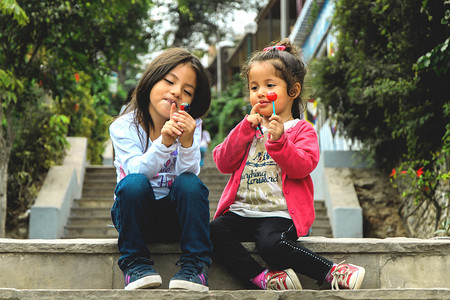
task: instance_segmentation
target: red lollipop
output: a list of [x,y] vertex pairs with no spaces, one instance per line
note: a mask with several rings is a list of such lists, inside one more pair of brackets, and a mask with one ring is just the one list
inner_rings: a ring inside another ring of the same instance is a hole
[[183,103],[180,105],[180,109],[186,112],[190,112],[189,111],[191,108],[191,106],[187,103]]
[[274,101],[277,100],[277,94],[275,92],[271,91],[269,91],[266,96],[268,100],[272,102],[273,108],[273,112],[274,116],[276,114],[275,112],[275,108]]

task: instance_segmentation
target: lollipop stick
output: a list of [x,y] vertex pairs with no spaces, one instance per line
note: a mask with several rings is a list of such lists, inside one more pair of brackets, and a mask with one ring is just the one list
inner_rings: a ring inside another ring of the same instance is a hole
[[258,124],[258,128],[260,131],[262,136],[263,135],[265,134],[263,132],[260,124]]
[[273,108],[273,115],[276,115],[275,110],[275,106],[274,101],[272,102]]

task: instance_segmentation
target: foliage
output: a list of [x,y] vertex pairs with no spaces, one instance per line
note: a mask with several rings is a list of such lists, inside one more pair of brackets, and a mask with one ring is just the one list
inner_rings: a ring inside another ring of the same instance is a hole
[[50,167],[56,163],[60,163],[64,155],[67,144],[66,137],[68,130],[69,118],[63,115],[57,114],[51,106],[38,101],[38,97],[42,96],[39,92],[35,91],[22,93],[20,104],[25,103],[28,105],[20,105],[16,112],[20,111],[21,118],[16,118],[17,135],[12,150],[8,168],[9,172],[7,196],[8,194],[8,200],[7,229],[12,228],[20,222],[18,216],[28,210],[36,197],[45,175]]
[[76,88],[73,92],[68,92],[66,97],[61,99],[57,97],[56,102],[57,112],[70,118],[70,123],[68,127],[68,135],[86,137],[88,140],[88,159],[91,164],[102,164],[102,155],[104,151],[104,145],[108,138],[108,128],[111,118],[107,112],[110,105],[109,94],[105,89],[101,94],[91,95],[91,84],[92,80],[90,76],[84,73],[77,73]]
[[22,26],[26,24],[29,21],[23,9],[19,6],[15,0],[4,0],[0,2],[0,9],[3,15],[12,15],[13,19],[20,25]]
[[251,109],[249,102],[244,100],[244,83],[238,75],[235,75],[224,91],[219,95],[217,92],[213,93],[213,97],[209,113],[204,119],[204,127],[211,133],[212,140],[209,148],[213,148],[222,142],[228,134],[243,118]]
[[440,153],[435,153],[430,161],[425,159],[413,161],[406,161],[399,165],[398,169],[393,169],[390,176],[391,183],[396,187],[400,187],[402,191],[402,195],[405,200],[398,210],[400,211],[407,202],[413,199],[416,206],[414,210],[403,217],[407,218],[417,213],[420,207],[426,206],[424,212],[429,205],[433,205],[436,211],[435,230],[437,230],[443,212],[448,204],[441,204],[439,197],[439,188],[445,192],[444,199],[450,198],[450,190],[444,190],[448,187],[450,180],[450,171],[446,162],[450,156],[448,151]]
[[450,236],[450,218],[448,218],[442,222],[439,228],[435,233],[437,235],[441,235],[441,234],[446,236]]
[[[92,83],[81,88],[74,76],[85,74],[93,81],[104,82],[113,68],[119,70],[126,62],[130,65],[137,63],[137,53],[146,52],[151,32],[142,29],[148,21],[147,12],[152,0],[75,1],[1,0],[0,5],[0,98],[2,110],[0,114],[1,125],[0,136],[2,160],[0,163],[8,165],[10,169],[8,193],[0,191],[2,195],[7,195],[11,198],[8,202],[9,216],[15,216],[26,208],[33,199],[34,192],[38,189],[40,179],[49,167],[62,155],[65,144],[65,135],[69,133],[89,134],[89,146],[91,162],[98,162],[105,138],[105,133],[109,120],[107,113],[111,112],[109,96],[106,85]],[[66,115],[62,115],[52,106],[53,99],[62,100],[58,104],[69,102],[83,102],[83,115],[74,113],[74,106]],[[5,222],[0,215],[0,222]]]
[[313,74],[313,83],[316,90],[316,95],[332,114],[338,117],[341,128],[350,138],[362,141],[378,163],[386,168],[398,164],[405,154],[409,161],[433,159],[431,155],[443,147],[443,137],[446,133],[446,127],[441,124],[450,124],[450,115],[444,113],[444,106],[448,101],[450,90],[450,52],[447,48],[450,29],[448,25],[449,11],[449,1],[390,1],[386,0],[360,1],[356,4],[350,0],[338,0],[336,4],[336,9],[333,20],[338,36],[338,50],[334,56],[321,59],[312,64]]

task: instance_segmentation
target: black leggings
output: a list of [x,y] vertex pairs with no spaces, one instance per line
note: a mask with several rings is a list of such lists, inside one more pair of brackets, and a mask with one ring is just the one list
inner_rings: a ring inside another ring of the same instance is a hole
[[254,218],[242,217],[229,211],[211,222],[210,227],[211,240],[213,244],[213,257],[222,263],[236,276],[245,282],[247,282],[262,272],[265,268],[260,265],[240,243],[254,241],[258,251],[262,259],[272,268],[280,270],[291,268],[296,272],[307,276],[317,280],[319,284],[322,284],[333,263],[302,246],[297,240],[296,230],[292,220],[278,217],[260,218]]

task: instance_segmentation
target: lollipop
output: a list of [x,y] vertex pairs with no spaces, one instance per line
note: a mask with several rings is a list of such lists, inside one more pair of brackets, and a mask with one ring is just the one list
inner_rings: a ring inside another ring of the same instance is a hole
[[190,104],[186,103],[183,103],[180,105],[180,109],[186,112],[189,112],[191,108]]
[[269,91],[266,96],[268,100],[272,102],[273,108],[273,112],[274,116],[276,114],[275,111],[275,105],[274,103],[276,99],[277,101],[277,94],[275,92],[271,91]]

